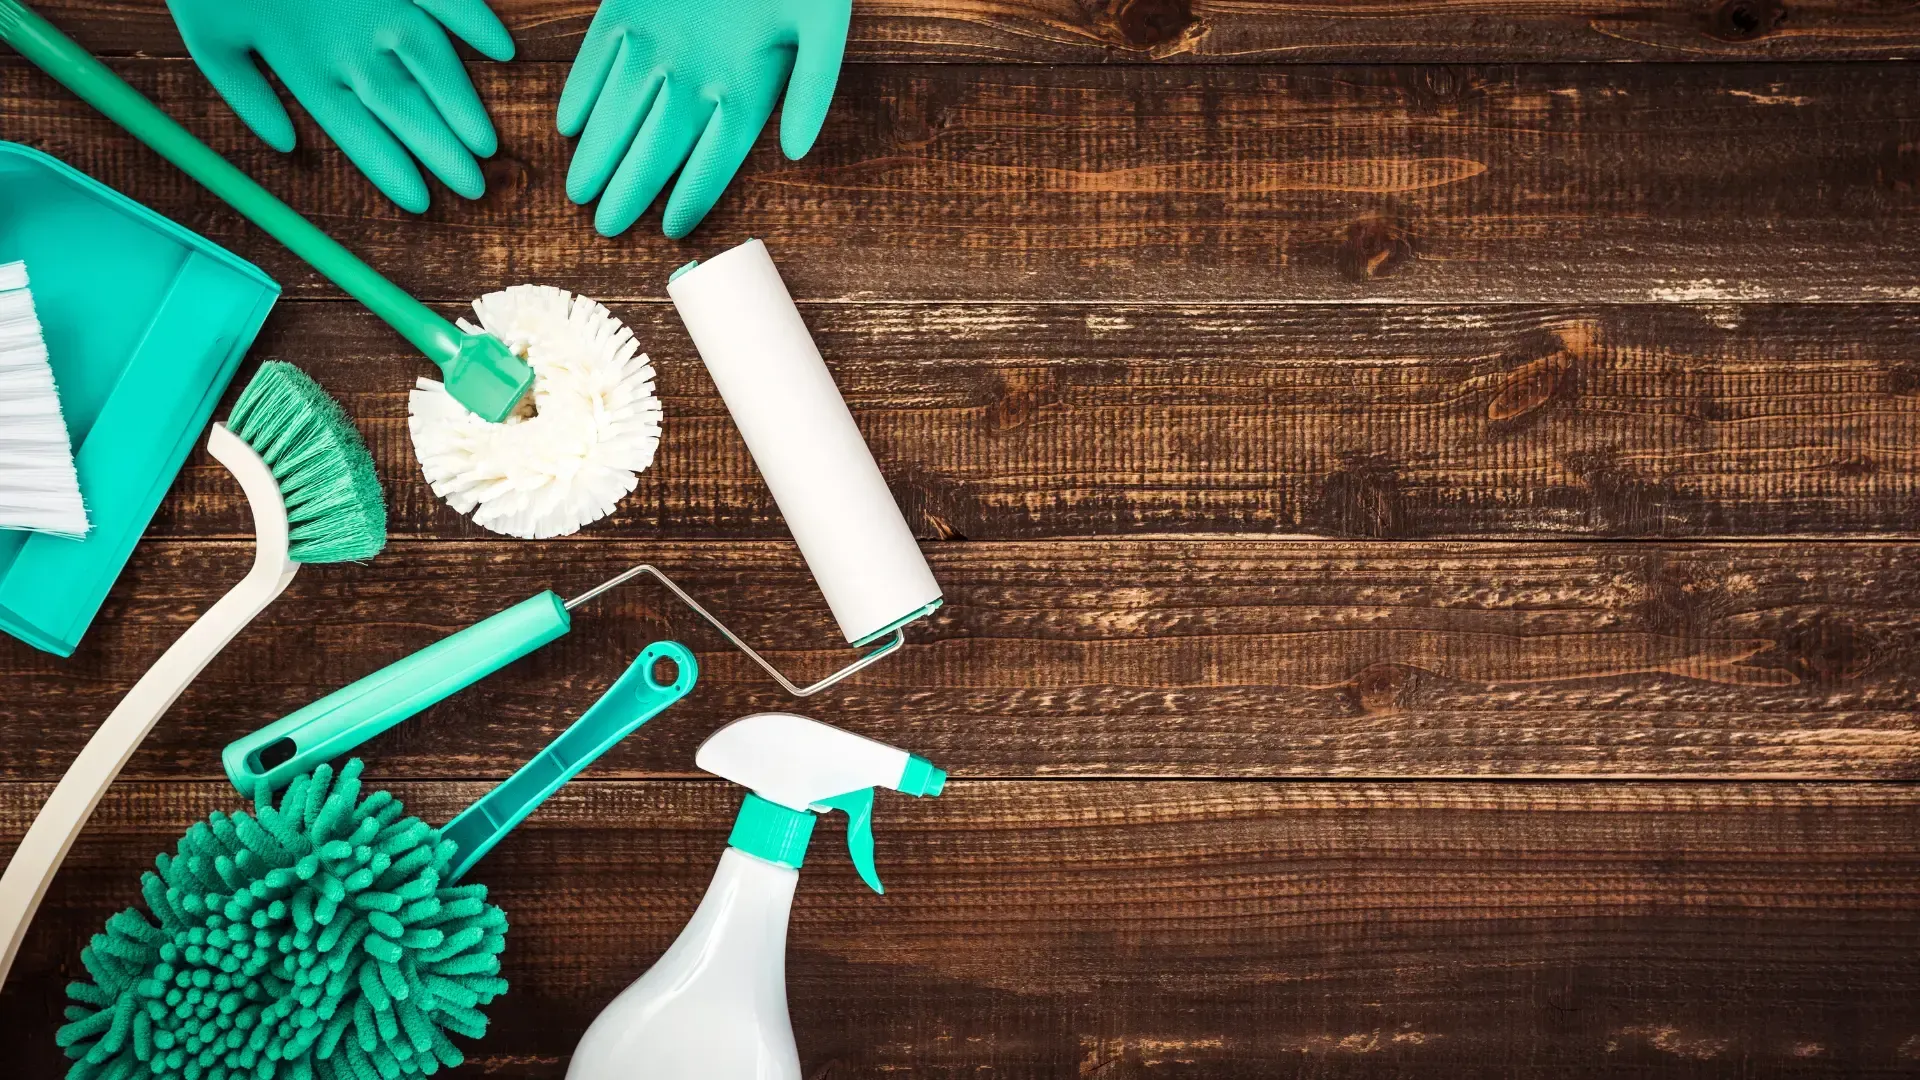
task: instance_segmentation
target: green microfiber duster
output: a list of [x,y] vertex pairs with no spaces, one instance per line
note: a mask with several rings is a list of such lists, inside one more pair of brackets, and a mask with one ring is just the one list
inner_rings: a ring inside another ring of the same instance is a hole
[[216,812],[189,830],[172,856],[161,854],[141,885],[153,922],[133,907],[114,916],[81,956],[94,981],[69,984],[69,1021],[56,1036],[73,1062],[68,1080],[120,1080],[151,1075],[199,1080],[386,1080],[431,1074],[464,1059],[448,1033],[477,1039],[488,1024],[480,1009],[508,988],[498,973],[508,920],[480,885],[444,886],[456,848],[384,790],[360,799],[362,762],[355,758],[335,775],[326,764],[290,784],[277,807],[263,782],[252,814]]

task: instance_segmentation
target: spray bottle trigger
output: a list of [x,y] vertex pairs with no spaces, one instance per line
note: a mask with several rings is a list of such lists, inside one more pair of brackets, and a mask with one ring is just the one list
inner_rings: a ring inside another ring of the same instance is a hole
[[884,888],[878,876],[874,860],[874,841],[872,829],[873,788],[865,788],[822,800],[814,805],[825,809],[839,809],[848,814],[847,843],[851,859],[863,880],[877,893],[884,894]]

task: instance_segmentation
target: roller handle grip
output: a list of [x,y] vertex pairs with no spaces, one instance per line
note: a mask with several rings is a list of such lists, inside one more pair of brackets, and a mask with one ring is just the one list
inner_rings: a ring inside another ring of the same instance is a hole
[[547,590],[423,649],[224,747],[221,758],[229,779],[244,796],[252,797],[263,779],[276,790],[322,763],[344,753],[567,632],[571,620],[560,596]]

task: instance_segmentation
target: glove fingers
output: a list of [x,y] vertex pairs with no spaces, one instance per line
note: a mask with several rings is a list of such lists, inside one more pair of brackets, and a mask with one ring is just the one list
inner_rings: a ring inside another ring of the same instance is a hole
[[253,55],[244,49],[234,48],[194,49],[189,41],[190,52],[214,88],[229,104],[240,118],[263,140],[275,149],[284,152],[291,151],[296,145],[296,135],[288,113],[272,86],[256,64]]
[[423,17],[419,25],[406,28],[397,41],[395,53],[413,79],[425,92],[446,123],[472,153],[480,157],[490,157],[498,148],[497,134],[463,64],[445,34]]
[[668,238],[678,239],[690,233],[714,206],[739,169],[771,115],[778,85],[769,81],[764,91],[723,100],[694,148],[664,210],[663,229]]
[[810,150],[818,136],[828,114],[843,59],[851,7],[843,7],[801,32],[791,78],[782,108],[781,131],[782,150],[789,159],[798,160]]
[[[564,136],[573,137],[581,132],[620,56],[632,48],[624,34],[613,29],[612,4],[603,4],[597,13],[565,82],[556,115],[558,129]],[[608,29],[603,29],[602,19],[606,19]]]
[[302,104],[364,174],[397,205],[412,213],[424,213],[430,202],[426,185],[413,161],[392,134],[349,89],[343,86],[328,86],[298,97]]
[[595,101],[570,165],[567,182],[567,193],[574,203],[585,204],[601,194],[624,157],[628,154],[651,111],[659,107],[664,79],[644,64],[629,42],[621,46],[604,89]]
[[595,225],[600,234],[611,237],[624,232],[650,206],[676,170],[682,166],[711,115],[714,106],[693,91],[669,82],[612,178],[596,210]]
[[497,16],[483,0],[413,0],[416,5],[430,14],[452,32],[484,55],[496,61],[506,61],[514,58],[515,46],[510,34]]
[[484,177],[472,154],[397,58],[389,56],[383,66],[389,69],[371,79],[359,91],[361,99],[378,120],[451,189],[467,199],[478,199],[485,191]]

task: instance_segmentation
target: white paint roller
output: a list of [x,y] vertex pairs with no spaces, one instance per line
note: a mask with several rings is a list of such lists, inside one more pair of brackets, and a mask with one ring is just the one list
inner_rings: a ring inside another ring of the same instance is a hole
[[943,596],[764,244],[756,239],[675,272],[667,289],[848,643],[866,644],[936,609]]

